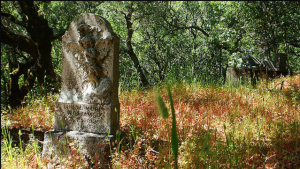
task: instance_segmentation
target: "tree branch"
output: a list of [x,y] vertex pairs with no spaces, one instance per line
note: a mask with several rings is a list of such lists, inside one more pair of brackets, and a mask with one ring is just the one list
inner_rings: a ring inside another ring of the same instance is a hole
[[202,32],[205,36],[209,37],[209,34],[203,29],[197,26],[187,26],[181,27],[177,25],[173,24],[166,19],[166,17],[163,17],[164,21],[171,27],[176,28],[176,30],[182,29],[180,30],[185,29],[194,29]]
[[11,32],[1,23],[1,42],[23,51],[29,54],[34,58],[37,58],[38,56],[37,47],[36,43],[32,40],[26,37],[19,35],[15,34]]
[[34,23],[36,23],[36,19],[38,19],[38,15],[37,10],[33,9],[35,8],[33,2],[34,1],[18,1],[22,10],[22,12],[28,16],[29,20],[30,20]]
[[188,26],[190,27],[185,27],[185,29],[190,29],[191,28],[201,31],[205,36],[209,37],[209,34],[203,29],[197,26]]
[[7,17],[5,18],[7,19],[14,23],[24,27],[26,28],[27,26],[28,25],[24,22],[17,19],[13,16],[11,14],[5,13],[1,11],[1,16]]
[[295,47],[300,48],[300,44],[296,42],[293,42],[289,43],[289,44]]
[[10,74],[12,75],[19,76],[17,77],[21,76],[21,75],[26,73],[28,69],[29,69],[36,63],[37,59],[33,59],[25,63],[18,63],[18,69],[15,69],[18,71],[14,71]]

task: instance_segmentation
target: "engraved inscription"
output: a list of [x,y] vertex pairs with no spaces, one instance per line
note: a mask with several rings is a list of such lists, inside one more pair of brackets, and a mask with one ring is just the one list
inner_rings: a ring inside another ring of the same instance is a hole
[[107,111],[107,105],[106,108],[99,104],[82,104],[66,103],[62,103],[56,102],[55,127],[56,130],[70,130],[83,131],[92,132],[103,133],[107,132],[108,129],[109,131],[109,124],[106,119],[107,119],[107,113],[111,113]]

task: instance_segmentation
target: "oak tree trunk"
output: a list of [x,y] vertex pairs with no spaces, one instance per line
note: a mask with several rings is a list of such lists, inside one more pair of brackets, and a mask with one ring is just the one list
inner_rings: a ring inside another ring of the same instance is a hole
[[138,59],[136,55],[133,50],[132,45],[132,41],[131,43],[133,32],[134,32],[132,26],[133,23],[131,22],[132,12],[130,12],[125,16],[127,27],[127,35],[126,44],[128,49],[127,52],[134,63],[135,68],[136,68],[138,73],[140,77],[141,82],[141,86],[146,87],[150,84],[149,83],[146,78],[146,77],[143,72]]
[[[1,42],[10,46],[20,51],[26,52],[31,57],[30,60],[25,63],[20,63],[16,61],[18,66],[14,69],[10,75],[8,101],[12,109],[21,105],[22,101],[34,85],[35,79],[37,78],[41,90],[43,86],[49,87],[56,82],[57,75],[55,74],[54,69],[52,62],[52,58],[51,53],[52,46],[51,42],[54,40],[53,29],[49,27],[48,21],[42,16],[38,14],[38,9],[34,5],[34,1],[19,1],[19,9],[18,11],[21,16],[22,20],[19,20],[10,14],[1,11],[1,16],[9,21],[19,25],[24,28],[29,33],[29,37],[24,36],[16,34],[8,27],[6,27],[1,21]],[[19,79],[21,75],[24,75],[24,84],[20,89],[19,84]]]

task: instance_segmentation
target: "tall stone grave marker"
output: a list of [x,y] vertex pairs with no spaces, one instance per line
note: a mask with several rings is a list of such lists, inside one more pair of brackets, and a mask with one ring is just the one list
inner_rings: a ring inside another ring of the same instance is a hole
[[46,158],[51,156],[55,158],[56,152],[67,153],[69,152],[63,152],[62,147],[68,147],[67,143],[75,143],[79,148],[81,153],[89,157],[104,151],[98,149],[98,145],[107,141],[115,135],[116,131],[119,127],[119,106],[118,93],[119,59],[119,39],[112,29],[110,23],[103,18],[92,14],[83,14],[72,21],[68,29],[62,38],[62,55],[61,92],[59,98],[55,104],[55,114],[54,131],[45,132],[45,136],[42,156]]

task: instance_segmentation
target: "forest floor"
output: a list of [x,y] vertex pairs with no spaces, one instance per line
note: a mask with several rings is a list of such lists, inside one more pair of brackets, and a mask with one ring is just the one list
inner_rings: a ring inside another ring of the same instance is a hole
[[[177,84],[172,86],[171,90],[175,112],[178,141],[178,168],[300,168],[300,74],[292,77],[286,77],[269,81],[265,80],[260,82],[256,87],[246,86],[205,86],[198,84]],[[151,89],[139,90],[133,90],[119,94],[120,106],[120,130],[123,134],[111,146],[109,160],[104,168],[173,168],[175,164],[171,141],[171,135],[172,117],[165,119],[160,115],[156,98],[159,92],[167,108],[171,111],[167,87],[162,85]],[[34,101],[27,106],[16,110],[13,114],[6,114],[1,111],[2,136],[1,141],[1,168],[47,168],[46,164],[40,156],[42,149],[42,141],[35,141],[31,137],[39,138],[39,134],[52,129],[54,124],[54,104],[57,99],[58,95],[44,97]],[[56,168],[76,168],[86,165],[81,160],[81,155],[71,154],[69,159],[56,164]],[[20,130],[19,135],[11,136],[21,140],[22,146],[14,146],[13,138],[5,136],[4,123],[10,131]],[[34,128],[34,134],[30,136],[25,135],[32,132]]]

